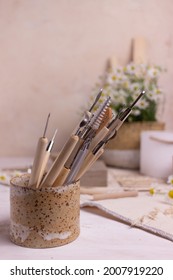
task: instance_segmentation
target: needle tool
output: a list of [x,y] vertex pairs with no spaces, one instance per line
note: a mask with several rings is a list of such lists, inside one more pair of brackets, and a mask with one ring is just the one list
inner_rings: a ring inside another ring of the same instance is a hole
[[102,88],[101,88],[98,93],[94,101],[89,110],[89,112],[91,112],[100,98],[102,94],[103,90]]
[[97,153],[99,149],[103,148],[108,142],[109,141],[113,138],[115,138],[119,129],[130,114],[131,113],[133,108],[141,97],[145,94],[145,91],[142,91],[139,95],[130,106],[125,109],[121,110],[118,114],[115,119],[111,121],[111,122],[108,126],[109,131],[102,141],[101,141],[97,144],[93,150],[93,154],[95,154]]
[[42,179],[47,165],[50,155],[51,152],[54,144],[55,137],[57,133],[57,129],[56,129],[54,134],[52,138],[47,146],[44,158],[42,164],[39,176],[37,181],[36,188],[38,188]]
[[30,186],[33,186],[37,184],[37,180],[38,180],[41,169],[42,163],[45,155],[46,149],[48,143],[48,139],[46,137],[46,133],[50,116],[50,113],[49,113],[47,118],[45,128],[43,134],[43,136],[39,138],[37,145],[36,151],[35,154],[30,178],[29,183]]
[[88,124],[92,117],[92,113],[91,112],[100,98],[103,90],[101,88],[95,99],[93,103],[89,109],[90,110],[85,111],[84,116],[84,117],[80,123],[75,134],[76,135],[80,136],[81,134],[81,128],[83,128]]

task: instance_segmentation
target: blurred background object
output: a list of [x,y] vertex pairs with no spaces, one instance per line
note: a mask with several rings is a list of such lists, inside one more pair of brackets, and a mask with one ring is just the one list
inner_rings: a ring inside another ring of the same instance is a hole
[[166,127],[163,121],[163,115],[165,104],[165,93],[160,86],[160,74],[166,71],[156,64],[150,64],[147,60],[147,55],[148,51],[146,38],[138,37],[132,39],[132,57],[130,62],[122,66],[117,64],[117,60],[115,60],[115,56],[110,58],[107,69],[96,84],[93,95],[95,99],[95,91],[96,93],[101,86],[103,90],[103,96],[110,96],[112,100],[111,107],[115,115],[118,115],[123,110],[125,106],[129,106],[133,102],[140,91],[144,92],[143,98],[135,105],[133,110],[126,120],[126,122],[116,137],[106,146],[106,150],[103,156],[104,161],[107,165],[121,168],[140,169],[140,136],[142,131],[151,130],[162,130]]
[[[146,60],[153,64],[159,64],[168,70],[159,81],[166,94],[166,102],[162,119],[165,123],[167,129],[173,130],[172,113],[173,102],[172,93],[172,78],[173,72],[172,61],[173,57],[172,38],[173,34],[172,25],[173,2],[169,0],[148,0],[144,1],[128,0],[121,1],[115,0],[90,0],[86,1],[76,0],[66,1],[62,0],[40,1],[13,0],[9,1],[1,0],[0,5],[0,94],[1,99],[0,106],[0,123],[1,135],[0,156],[33,156],[37,140],[43,130],[43,124],[47,114],[51,111],[51,124],[46,134],[50,138],[56,127],[60,130],[53,150],[58,150],[75,127],[80,118],[80,109],[89,99],[92,89],[100,74],[104,72],[107,59],[111,57],[116,65],[116,58],[121,66],[132,60],[132,38],[140,37],[147,38],[147,46],[148,50]],[[136,59],[140,58],[140,53]]]
[[172,166],[173,160],[173,156],[172,158],[173,150],[173,134],[172,132],[162,131],[143,131],[141,134],[141,139],[140,160],[140,172],[145,175],[154,177],[159,178],[165,179],[165,180],[172,174],[173,170],[172,171],[173,165]]

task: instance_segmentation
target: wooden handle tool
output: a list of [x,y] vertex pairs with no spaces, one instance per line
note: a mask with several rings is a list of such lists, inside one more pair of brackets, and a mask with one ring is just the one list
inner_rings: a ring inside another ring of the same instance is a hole
[[92,199],[92,200],[96,200],[94,201],[98,200],[113,199],[123,198],[130,197],[134,197],[138,196],[138,192],[136,191],[125,191],[123,192],[105,193],[93,194]]
[[95,194],[103,194],[104,192],[104,195],[107,191],[107,187],[82,187],[81,185],[80,190],[80,194],[92,195]]
[[99,142],[103,140],[106,135],[108,134],[109,130],[107,127],[103,127],[99,132],[93,139],[89,148],[90,151],[92,151]]
[[38,188],[43,177],[43,175],[45,171],[50,155],[50,153],[53,147],[54,141],[57,131],[58,130],[56,130],[51,141],[49,143],[46,149],[46,151],[43,159],[41,168],[39,176],[36,184],[36,188]]
[[80,138],[76,135],[72,135],[67,142],[63,148],[60,153],[55,160],[52,166],[43,180],[42,184],[41,182],[41,188],[42,186],[46,186],[48,187],[53,186],[54,183],[56,179],[60,173],[65,163],[76,145],[79,139]]
[[47,129],[48,124],[50,116],[50,113],[47,118],[47,119],[43,135],[44,136],[40,137],[38,141],[36,150],[33,164],[31,172],[30,180],[29,181],[29,185],[31,186],[36,185],[41,169],[42,163],[44,159],[47,145],[48,144],[48,140],[45,136]]
[[77,174],[79,170],[81,165],[82,165],[87,154],[91,139],[89,137],[84,143],[83,145],[77,154],[72,164],[70,172],[65,182],[66,185],[70,184],[74,182]]
[[[84,139],[79,138],[77,143],[74,148],[69,157],[65,163],[65,166],[68,168],[70,168],[74,159],[77,154],[77,153],[80,149],[84,141]],[[78,135],[77,137],[79,137]]]
[[64,166],[59,174],[59,175],[56,179],[53,185],[53,187],[60,186],[62,186],[67,178],[68,174],[69,176],[70,169]]
[[79,180],[84,174],[94,163],[103,153],[104,151],[103,147],[102,149],[98,150],[98,151],[95,155],[91,152],[89,152],[89,153],[86,157],[79,171],[76,176],[75,181]]
[[38,142],[35,155],[30,177],[29,184],[31,186],[36,185],[38,180],[42,165],[45,155],[46,151],[47,143],[48,145],[48,140],[47,138],[43,138],[41,137]]

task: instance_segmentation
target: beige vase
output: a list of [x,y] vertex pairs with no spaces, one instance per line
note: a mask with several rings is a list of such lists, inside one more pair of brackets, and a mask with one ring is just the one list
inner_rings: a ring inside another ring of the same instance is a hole
[[106,147],[106,149],[103,158],[106,164],[109,166],[119,167],[122,168],[139,169],[140,157],[140,135],[142,131],[160,130],[164,130],[165,125],[164,123],[156,122],[135,122],[131,123],[124,123],[122,127],[120,128],[116,137],[110,141]]

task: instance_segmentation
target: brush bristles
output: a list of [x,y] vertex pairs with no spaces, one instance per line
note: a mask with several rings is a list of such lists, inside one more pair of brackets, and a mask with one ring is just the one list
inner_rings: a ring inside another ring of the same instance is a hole
[[97,116],[95,120],[93,120],[92,128],[95,130],[97,130],[99,127],[103,119],[107,109],[109,106],[111,102],[111,100],[109,96],[103,104],[102,104],[98,110],[98,112],[96,112],[96,116]]

